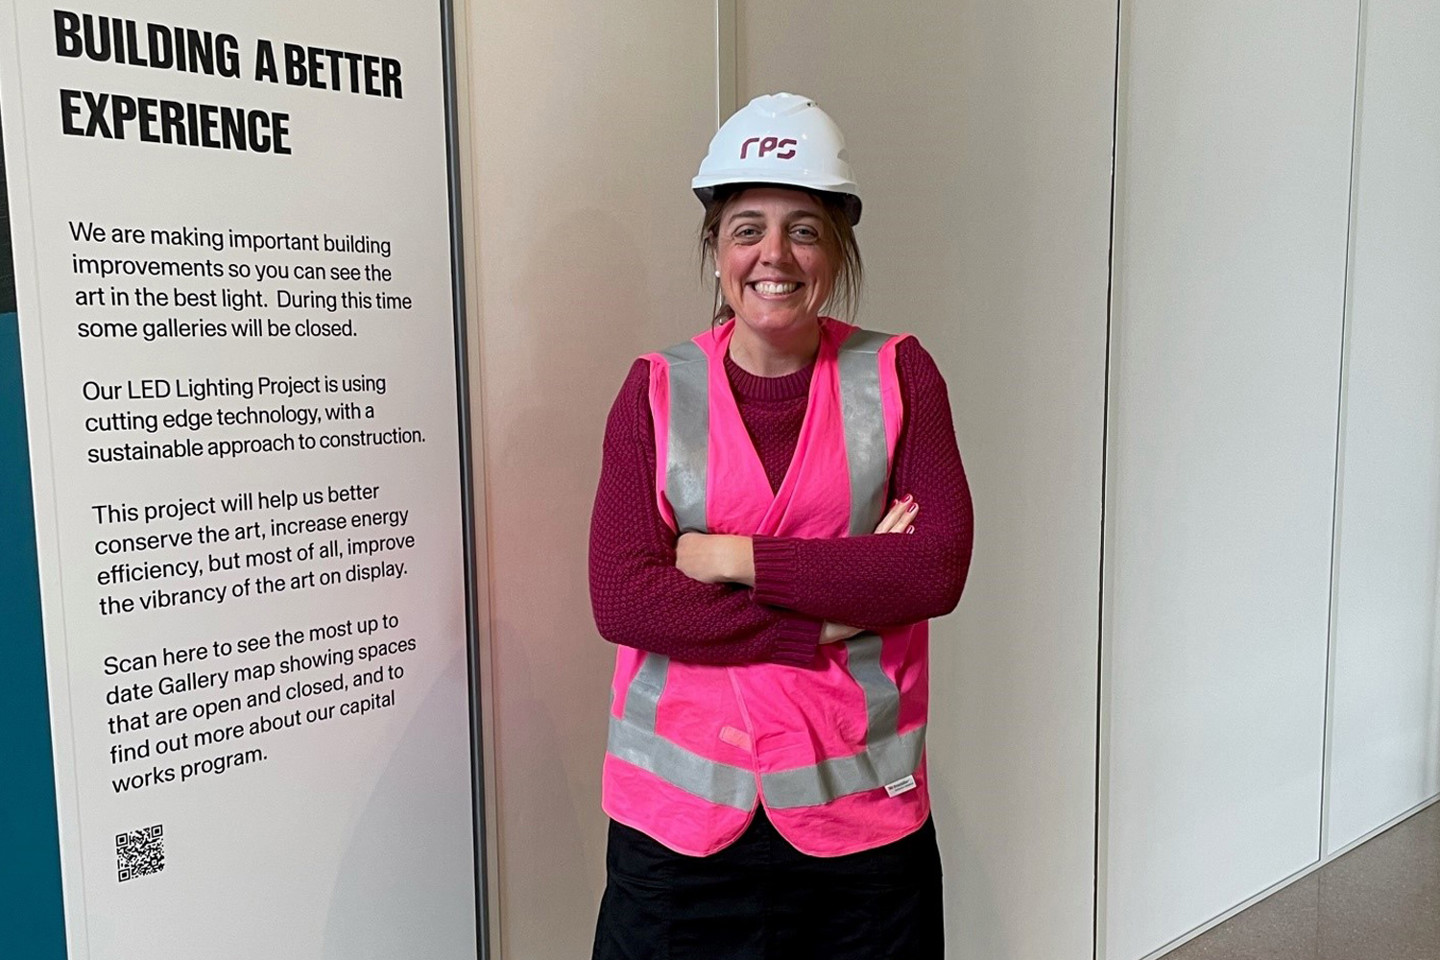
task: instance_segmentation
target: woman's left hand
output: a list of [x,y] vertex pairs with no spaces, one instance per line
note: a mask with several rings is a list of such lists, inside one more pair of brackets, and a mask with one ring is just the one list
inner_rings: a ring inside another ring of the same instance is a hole
[[692,533],[681,534],[676,543],[676,568],[692,579],[707,583],[737,583],[753,587],[755,577],[752,538],[742,536]]

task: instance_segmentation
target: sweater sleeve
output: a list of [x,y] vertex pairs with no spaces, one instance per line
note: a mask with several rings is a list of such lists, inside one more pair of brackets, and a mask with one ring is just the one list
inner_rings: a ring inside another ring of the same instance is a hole
[[675,567],[675,535],[663,521],[656,505],[653,424],[648,402],[649,362],[636,360],[610,411],[605,435],[602,468],[590,530],[589,573],[592,607],[599,632],[607,640],[689,662],[711,664],[774,662],[805,666],[814,663],[822,626],[821,620],[757,603],[751,589],[729,584],[704,584],[688,578]]
[[970,493],[958,450],[946,386],[931,356],[911,337],[897,345],[896,359],[905,415],[892,470],[890,500],[912,494],[920,506],[912,533],[821,539],[754,537],[755,595],[759,602],[829,621],[870,628],[910,623],[948,613],[957,604],[967,576],[972,549],[973,521]]

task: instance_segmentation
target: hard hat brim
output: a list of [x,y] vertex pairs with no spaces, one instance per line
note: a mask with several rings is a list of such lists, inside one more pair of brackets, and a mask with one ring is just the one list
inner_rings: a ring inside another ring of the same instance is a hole
[[729,187],[741,189],[752,185],[779,186],[814,193],[825,193],[834,195],[840,198],[847,217],[852,226],[858,224],[862,211],[862,200],[853,192],[854,184],[838,184],[833,187],[804,185],[788,180],[758,176],[752,173],[741,179],[732,180],[721,177],[696,177],[692,182],[693,191],[702,204],[708,207],[713,201],[718,187]]

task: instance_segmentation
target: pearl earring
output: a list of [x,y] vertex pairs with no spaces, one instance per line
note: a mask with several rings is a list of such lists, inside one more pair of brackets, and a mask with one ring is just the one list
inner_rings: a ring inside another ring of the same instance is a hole
[[714,272],[715,278],[718,279],[720,278],[720,272],[717,268]]

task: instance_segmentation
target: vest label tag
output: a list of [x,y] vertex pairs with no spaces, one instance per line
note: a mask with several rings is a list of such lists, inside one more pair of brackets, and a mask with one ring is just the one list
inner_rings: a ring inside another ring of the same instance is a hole
[[719,739],[726,743],[746,751],[750,750],[752,743],[751,738],[747,733],[732,726],[726,725],[720,730]]
[[916,788],[917,785],[913,775],[907,775],[906,777],[886,785],[884,787],[889,797],[893,798]]

